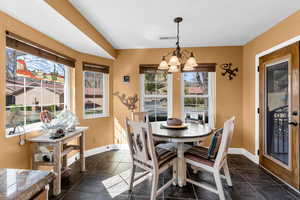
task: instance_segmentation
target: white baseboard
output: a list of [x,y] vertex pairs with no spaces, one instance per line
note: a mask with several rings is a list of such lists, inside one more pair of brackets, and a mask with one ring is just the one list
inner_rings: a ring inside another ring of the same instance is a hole
[[127,144],[115,144],[115,147],[120,150],[129,150],[129,148]]
[[[112,145],[107,145],[91,149],[85,151],[85,157],[93,156],[94,155],[108,151],[113,150],[128,150],[128,145],[126,144],[110,144]],[[229,148],[229,154],[237,154],[245,156],[253,162],[257,164],[259,164],[259,160],[258,156],[254,155],[245,149],[243,148]],[[80,156],[79,153],[76,153],[76,154],[68,158],[68,166],[72,164],[77,160],[78,160]]]
[[227,153],[232,154],[236,154],[243,155],[253,162],[257,164],[259,164],[259,157],[251,153],[245,149],[243,148],[229,148],[229,152]]
[[103,146],[87,150],[86,152],[85,150],[85,157],[89,157],[94,155],[97,154],[108,151],[118,149],[114,146],[116,145],[106,145],[104,146]]

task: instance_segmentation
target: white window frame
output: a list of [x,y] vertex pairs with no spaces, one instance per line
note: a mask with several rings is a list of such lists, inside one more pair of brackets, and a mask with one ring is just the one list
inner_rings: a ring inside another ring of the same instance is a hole
[[109,74],[107,73],[98,72],[103,74],[103,81],[102,79],[103,87],[103,113],[101,114],[86,115],[85,112],[85,77],[84,73],[87,72],[92,72],[94,71],[85,70],[82,72],[83,78],[83,119],[94,119],[98,118],[109,117]]
[[216,87],[215,80],[215,72],[208,72],[208,94],[206,95],[185,95],[184,88],[185,88],[184,79],[184,73],[194,73],[192,72],[183,72],[181,75],[181,113],[182,119],[184,122],[186,115],[184,107],[184,98],[187,97],[199,97],[208,98],[208,118],[209,124],[208,122],[209,127],[214,128],[215,128],[215,103],[216,99],[215,98],[215,85]]
[[[42,123],[43,122],[39,122],[27,125],[26,125],[22,127],[24,129],[20,130],[17,130],[14,135],[9,135],[9,130],[10,129],[6,128],[5,133],[5,137],[8,138],[9,138],[26,134],[35,131],[39,131],[43,129],[41,127]],[[64,65],[65,70],[65,74],[64,93],[64,106],[70,109],[70,87],[70,71],[69,67]],[[7,106],[5,104],[5,111],[6,113],[6,108]],[[5,121],[5,127],[6,125],[6,119]],[[6,67],[5,65],[5,69],[6,71]],[[18,51],[17,49],[16,51]]]
[[[173,115],[173,75],[171,74],[167,74],[167,100],[168,104],[167,109],[168,116],[166,117],[171,118]],[[141,74],[140,77],[140,98],[141,96],[140,105],[141,111],[143,112],[145,111],[144,106],[145,101],[144,101],[146,97],[155,97],[162,98],[166,96],[164,95],[146,95],[145,92],[145,86],[144,88],[145,82],[145,74]]]

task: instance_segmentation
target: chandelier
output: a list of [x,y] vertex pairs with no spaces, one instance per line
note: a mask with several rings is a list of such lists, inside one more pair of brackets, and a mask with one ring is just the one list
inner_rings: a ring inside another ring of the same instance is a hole
[[[162,57],[162,60],[158,68],[160,70],[164,70],[170,72],[178,72],[180,71],[182,66],[183,66],[183,71],[191,71],[198,65],[193,53],[186,50],[182,50],[180,47],[179,42],[179,23],[183,21],[183,17],[178,17],[174,19],[174,22],[177,23],[177,36],[176,49],[173,51]],[[170,56],[171,55],[172,55],[167,62],[166,58]]]

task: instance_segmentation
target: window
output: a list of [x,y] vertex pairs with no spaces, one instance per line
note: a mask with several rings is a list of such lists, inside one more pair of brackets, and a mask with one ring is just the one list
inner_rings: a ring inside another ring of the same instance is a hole
[[204,118],[206,123],[212,124],[212,119],[213,99],[213,95],[212,88],[213,90],[212,80],[214,73],[210,72],[184,72],[182,76],[183,84],[182,82],[183,88],[183,104],[184,118],[189,118],[201,120]]
[[[22,132],[27,132],[39,127],[40,118],[39,115],[42,110],[48,110],[53,118],[68,105],[68,93],[67,89],[68,81],[68,68],[63,65],[26,53],[10,48],[6,48],[6,125],[7,135],[13,135]],[[17,126],[19,130],[13,129]]]
[[165,121],[168,117],[172,116],[172,102],[171,98],[172,92],[172,75],[163,72],[155,71],[155,73],[151,72],[144,72],[141,76],[141,104],[142,110],[148,112],[150,121]]
[[87,119],[92,118],[103,117],[107,116],[107,110],[108,105],[107,98],[108,97],[107,90],[107,82],[108,76],[106,73],[93,71],[87,71],[87,70],[83,72],[84,74],[84,118]]

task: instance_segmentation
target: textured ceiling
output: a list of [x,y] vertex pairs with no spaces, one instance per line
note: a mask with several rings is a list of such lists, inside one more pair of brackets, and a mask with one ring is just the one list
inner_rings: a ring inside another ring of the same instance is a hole
[[175,40],[159,40],[159,37],[170,36],[176,36],[176,27],[172,20],[176,17],[181,15],[184,19],[181,28],[181,39],[183,46],[189,47],[196,46],[216,46],[243,45],[268,29],[283,19],[300,9],[300,0],[207,0],[104,0],[69,0],[112,44],[117,49],[174,47]]

